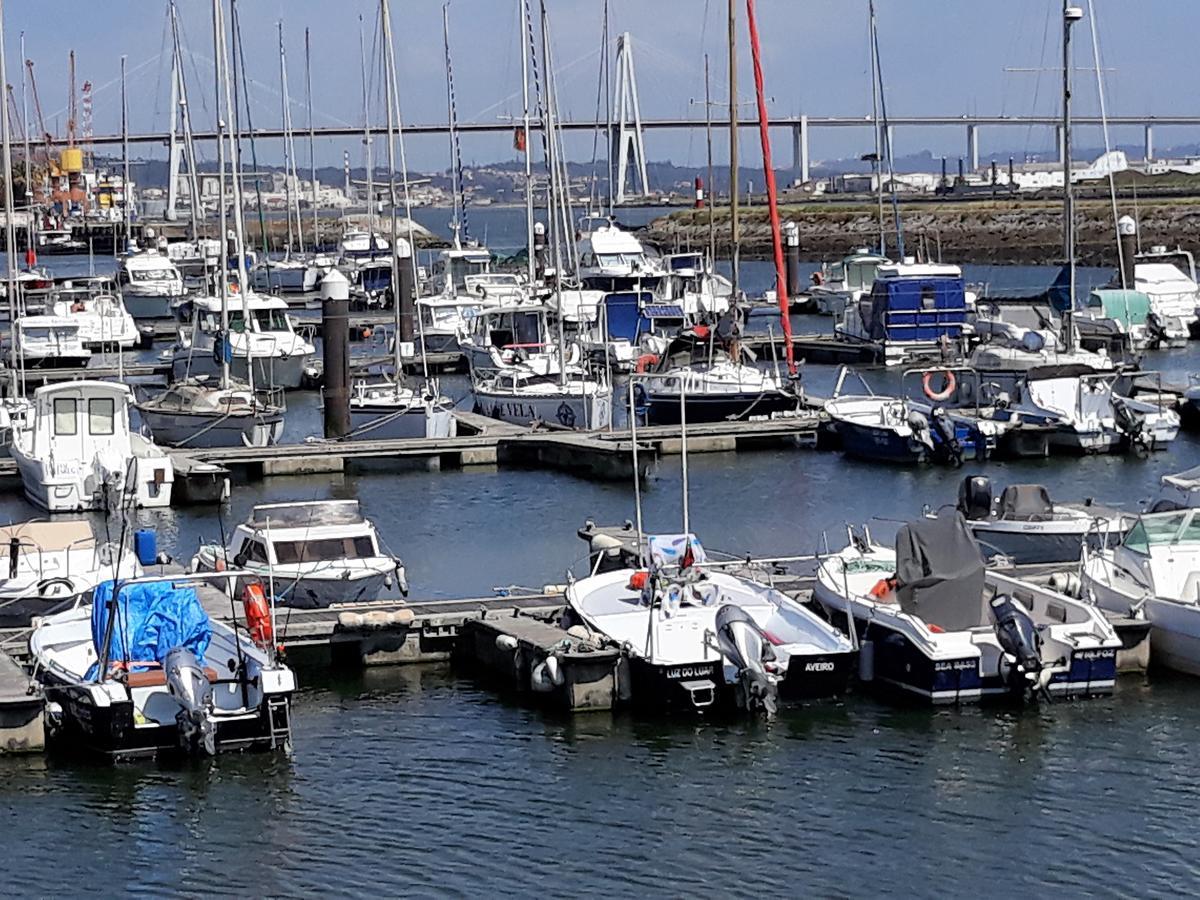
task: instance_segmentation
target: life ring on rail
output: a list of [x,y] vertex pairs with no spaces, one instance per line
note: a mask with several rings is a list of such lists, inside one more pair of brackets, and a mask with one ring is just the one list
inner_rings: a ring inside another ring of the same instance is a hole
[[[928,399],[937,402],[945,401],[953,395],[957,387],[957,381],[953,372],[949,370],[931,370],[925,372],[922,380],[923,392]],[[939,391],[933,391],[933,377],[940,371],[945,380],[943,389]]]
[[273,640],[273,629],[271,621],[270,608],[261,582],[249,582],[244,587],[242,593],[242,601],[246,618],[248,631],[255,644],[264,649],[269,648]]
[[641,374],[647,372],[651,366],[656,365],[659,361],[659,357],[654,354],[643,354],[637,358],[635,368],[637,373]]

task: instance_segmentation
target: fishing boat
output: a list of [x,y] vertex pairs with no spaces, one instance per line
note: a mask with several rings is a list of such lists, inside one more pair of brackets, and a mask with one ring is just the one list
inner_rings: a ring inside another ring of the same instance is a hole
[[92,351],[85,346],[81,334],[81,324],[72,317],[49,315],[20,316],[14,323],[15,336],[19,350],[19,365],[32,369],[86,368],[92,357]]
[[633,699],[646,705],[686,710],[715,710],[739,708],[772,715],[778,698],[789,699],[831,696],[845,690],[856,656],[850,640],[804,606],[771,587],[710,566],[705,551],[692,533],[675,535],[647,535],[645,543],[646,568],[610,570],[570,582],[565,593],[570,623],[579,623],[625,649],[630,661]]
[[155,248],[134,251],[118,260],[117,281],[125,307],[135,319],[168,319],[172,317],[173,306],[185,296],[183,277],[169,256],[161,254]]
[[821,270],[814,274],[813,284],[808,293],[818,313],[840,319],[847,308],[855,304],[871,291],[880,267],[892,265],[890,260],[865,248],[860,248],[833,265],[823,265]]
[[646,361],[644,369],[648,377],[639,382],[635,398],[636,408],[642,410],[643,421],[648,425],[679,424],[681,414],[694,423],[771,418],[783,414],[794,414],[800,408],[801,398],[791,383],[777,369],[761,368],[743,359],[744,351],[736,346],[736,340],[718,340],[710,326],[697,325],[673,338],[658,359]]
[[316,347],[295,332],[285,300],[251,293],[234,293],[227,297],[228,333],[223,337],[221,322],[222,299],[218,297],[198,297],[193,299],[191,323],[180,328],[177,345],[169,352],[172,364],[172,381],[182,381],[189,377],[220,374],[224,349],[232,378],[257,385],[293,389],[300,387],[310,372]]
[[986,698],[1087,697],[1110,694],[1115,686],[1116,655],[1122,643],[1099,608],[1039,585],[986,569],[980,551],[961,513],[949,510],[936,517],[904,525],[897,534],[894,549],[873,542],[868,529],[849,532],[850,540],[844,550],[821,559],[814,596],[835,623],[852,619],[860,640],[863,680],[883,683],[905,695],[935,703],[977,702]]
[[[273,643],[272,615],[258,583],[247,584],[242,625],[236,628],[208,616],[194,586],[199,577],[174,575],[102,583],[95,589],[91,603],[42,618],[28,641],[38,675],[52,709],[52,738],[69,751],[93,753],[109,759],[180,755],[211,755],[251,749],[290,751],[290,700],[296,684],[293,672],[277,658]],[[231,570],[220,579],[250,578],[248,573]]]
[[202,544],[192,562],[192,571],[211,572],[227,567],[241,569],[269,584],[278,604],[298,608],[325,608],[332,604],[379,599],[384,589],[395,586],[405,595],[408,589],[403,562],[383,550],[375,525],[363,516],[357,500],[324,500],[255,505],[246,521],[236,527],[225,548],[217,544]]
[[95,381],[79,381],[41,386],[32,395],[33,408],[20,423],[14,421],[11,450],[28,500],[51,512],[125,508],[156,508],[169,506],[175,471],[170,457],[148,439],[130,429],[129,410],[133,402],[131,389],[123,384]]
[[1126,533],[1133,519],[1128,514],[1085,501],[1081,503],[1065,503],[1053,501],[1045,486],[1033,484],[1012,484],[1005,487],[999,497],[994,497],[991,482],[986,476],[974,475],[965,477],[960,484],[956,508],[965,518],[969,529],[986,554],[1000,554],[1013,564],[1076,563],[1080,560],[1082,547],[1086,544],[1094,548]]
[[6,557],[0,561],[0,628],[26,628],[32,619],[63,610],[77,603],[79,599],[104,581],[139,577],[142,573],[138,558],[118,541],[98,538],[90,521],[57,519],[53,521],[35,520],[0,527],[0,545]]
[[1143,618],[1150,622],[1151,659],[1156,663],[1192,675],[1200,675],[1200,518],[1200,511],[1194,507],[1140,515],[1124,537],[1098,549],[1085,549],[1081,571],[1081,593],[1100,608],[1124,616]]
[[167,446],[197,448],[232,447],[264,447],[276,444],[283,434],[285,409],[280,396],[272,402],[263,399],[247,385],[231,381],[223,388],[205,376],[190,378],[170,385],[163,393],[134,405],[156,442]]

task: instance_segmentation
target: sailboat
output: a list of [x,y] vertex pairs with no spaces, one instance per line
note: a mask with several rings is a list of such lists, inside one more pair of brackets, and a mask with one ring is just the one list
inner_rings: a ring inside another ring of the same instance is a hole
[[[397,297],[394,303],[393,370],[391,379],[382,383],[357,382],[353,387],[349,401],[352,439],[419,438],[442,438],[454,436],[457,430],[453,401],[441,394],[436,380],[427,377],[420,389],[405,383],[401,353],[400,336],[404,299]],[[380,6],[384,61],[389,191],[393,201],[396,170],[395,146],[398,100],[395,75],[389,2],[381,0]],[[391,207],[391,285],[400,286],[397,268],[403,255],[405,265],[415,265],[415,255],[410,241],[399,236],[396,210],[394,201]],[[406,198],[408,190],[407,166],[402,173]],[[340,272],[330,272],[325,279],[345,278]],[[407,245],[407,254],[398,254],[402,245]]]

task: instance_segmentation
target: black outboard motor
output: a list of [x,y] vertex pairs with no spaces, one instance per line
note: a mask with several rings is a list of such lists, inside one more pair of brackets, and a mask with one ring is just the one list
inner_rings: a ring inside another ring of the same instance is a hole
[[767,670],[766,664],[775,661],[775,654],[766,636],[746,611],[739,607],[727,604],[717,610],[715,618],[716,636],[721,653],[738,671],[739,703],[751,712],[761,712],[768,718],[773,718],[777,709],[777,678]]
[[960,484],[958,495],[957,509],[969,520],[984,520],[990,517],[993,500],[993,495],[990,479],[984,475],[966,476]]
[[1115,397],[1113,401],[1114,422],[1118,430],[1125,435],[1133,447],[1147,450],[1152,449],[1143,429],[1142,424],[1135,412],[1130,409],[1128,405]]
[[1010,685],[1014,690],[1045,688],[1039,682],[1042,668],[1041,649],[1041,639],[1030,613],[1018,600],[1006,594],[999,594],[990,600],[990,610],[995,623],[995,632],[1002,648],[1008,656],[1012,657],[1013,663],[1008,673]]
[[933,409],[930,425],[930,431],[935,443],[944,459],[956,468],[961,467],[963,460],[963,447],[957,436],[954,423],[941,407]]

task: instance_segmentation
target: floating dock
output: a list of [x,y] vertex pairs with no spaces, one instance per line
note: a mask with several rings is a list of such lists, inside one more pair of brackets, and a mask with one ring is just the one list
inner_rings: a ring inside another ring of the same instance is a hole
[[6,652],[0,649],[0,754],[40,752],[45,749],[44,715],[45,700],[43,694],[26,673]]

